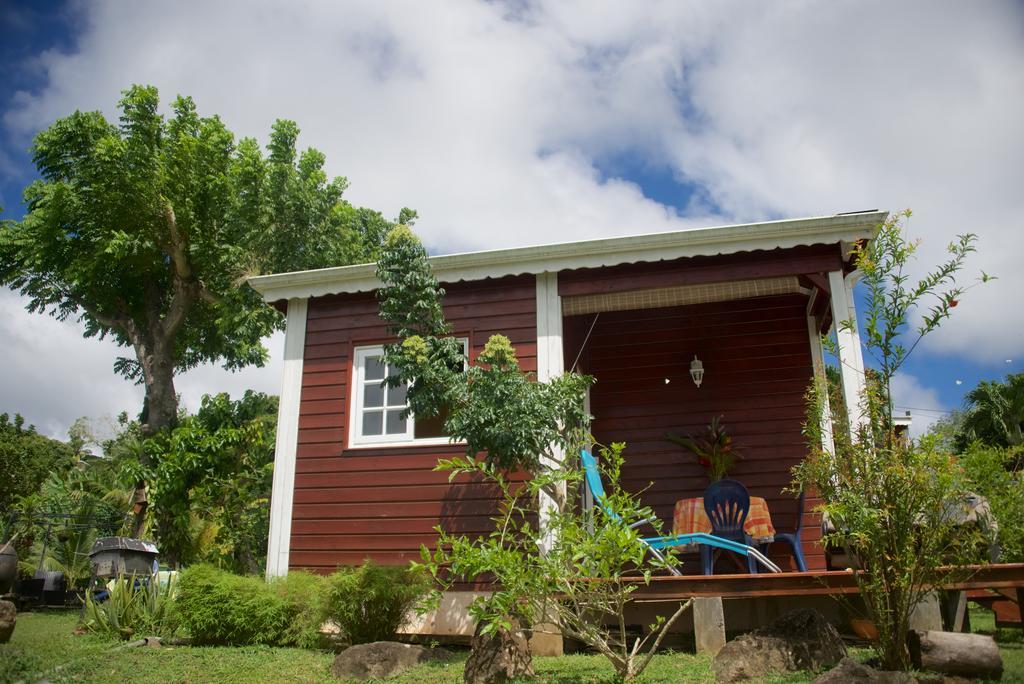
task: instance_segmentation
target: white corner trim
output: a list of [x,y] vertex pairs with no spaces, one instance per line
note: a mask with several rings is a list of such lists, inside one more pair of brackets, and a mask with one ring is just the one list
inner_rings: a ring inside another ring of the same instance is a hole
[[[840,270],[827,273],[831,292],[831,305],[834,329],[836,330],[838,358],[844,398],[849,419],[851,438],[856,438],[857,431],[867,420],[864,410],[863,402],[866,387],[865,372],[859,329],[853,295],[853,285],[858,275],[856,271],[845,278]],[[843,323],[848,321],[852,323],[852,327],[843,329]]]
[[[871,237],[876,227],[886,219],[887,212],[873,211],[738,225],[733,225],[563,243],[434,256],[429,258],[432,271],[443,282],[469,281],[523,274],[541,274],[563,270],[611,266],[629,263],[652,262],[703,255],[707,256],[817,244],[851,244]],[[269,302],[292,298],[371,291],[380,287],[374,263],[251,277],[247,282]]]
[[266,576],[271,577],[287,575],[288,571],[292,513],[295,477],[299,414],[308,305],[308,299],[290,299],[288,303],[284,355],[284,364],[277,425]]

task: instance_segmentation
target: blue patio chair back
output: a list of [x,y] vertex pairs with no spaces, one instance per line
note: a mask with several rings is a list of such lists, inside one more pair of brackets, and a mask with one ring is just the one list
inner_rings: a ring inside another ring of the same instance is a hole
[[706,514],[711,522],[713,535],[736,539],[744,539],[743,526],[749,511],[750,503],[749,493],[741,483],[735,480],[725,479],[712,483],[705,492],[703,501]]
[[608,517],[614,520],[619,520],[620,518],[607,504],[606,494],[602,483],[596,458],[589,452],[585,450],[581,450],[581,461],[584,467],[586,483],[595,501],[602,509]]

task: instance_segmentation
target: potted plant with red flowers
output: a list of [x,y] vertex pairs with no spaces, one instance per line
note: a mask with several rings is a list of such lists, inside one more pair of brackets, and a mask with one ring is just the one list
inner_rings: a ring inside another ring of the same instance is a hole
[[691,452],[697,458],[697,462],[706,470],[710,481],[713,482],[727,477],[735,462],[740,456],[731,436],[727,432],[722,422],[723,416],[715,416],[702,433],[695,436],[680,437],[667,432],[665,437],[670,441],[681,446]]

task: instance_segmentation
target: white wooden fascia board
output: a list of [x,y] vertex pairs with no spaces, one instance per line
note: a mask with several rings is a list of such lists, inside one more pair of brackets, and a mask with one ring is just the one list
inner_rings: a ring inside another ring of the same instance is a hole
[[286,575],[288,571],[291,527],[294,491],[299,414],[308,305],[308,299],[291,299],[288,303],[284,353],[284,363],[276,437],[266,575],[269,577]]
[[[517,248],[437,256],[429,259],[435,275],[443,282],[471,281],[505,276],[658,261],[688,257],[793,247],[812,244],[852,243],[870,237],[877,225],[885,219],[887,212],[870,212],[858,214],[830,216],[708,228]],[[247,282],[263,295],[265,301],[371,291],[381,286],[375,274],[376,264],[356,265],[253,277]]]

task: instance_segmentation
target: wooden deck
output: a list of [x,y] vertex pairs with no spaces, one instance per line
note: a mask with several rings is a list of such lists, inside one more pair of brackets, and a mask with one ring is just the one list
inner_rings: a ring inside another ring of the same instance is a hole
[[[638,585],[633,595],[636,602],[654,602],[678,600],[693,597],[749,598],[762,597],[813,596],[857,593],[858,589],[852,571],[820,571],[803,573],[795,572],[755,574],[662,576],[652,577],[650,583],[645,583],[642,577],[629,578]],[[970,574],[965,580],[939,587],[946,590],[966,590],[987,589],[1024,591],[1024,563],[968,566]]]

